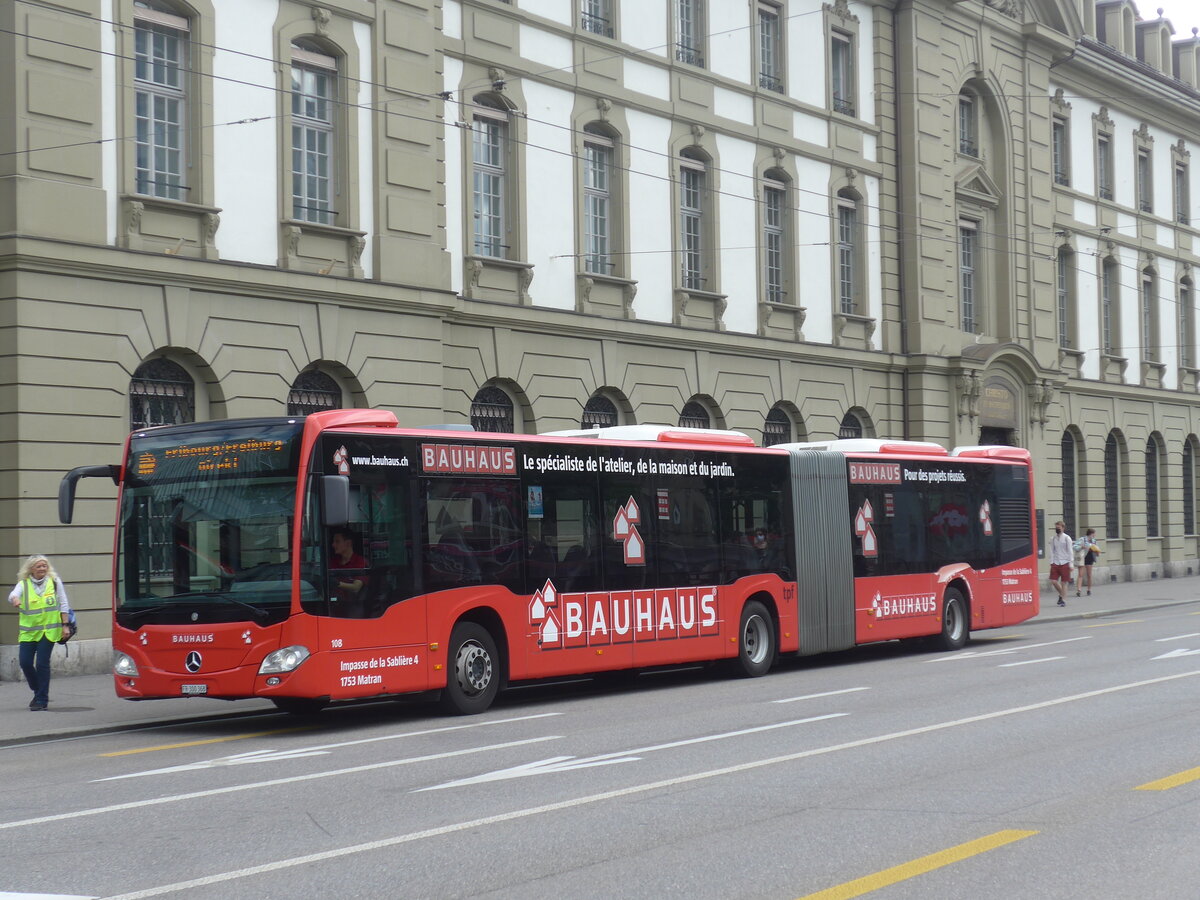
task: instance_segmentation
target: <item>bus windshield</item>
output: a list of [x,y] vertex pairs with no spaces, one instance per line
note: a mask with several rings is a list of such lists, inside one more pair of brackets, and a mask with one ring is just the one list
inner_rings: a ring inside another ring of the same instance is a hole
[[143,625],[251,621],[261,624],[281,621],[289,613],[292,591],[290,551],[302,419],[292,420],[254,420],[162,428],[132,436],[120,509],[116,595],[118,624],[135,630]]

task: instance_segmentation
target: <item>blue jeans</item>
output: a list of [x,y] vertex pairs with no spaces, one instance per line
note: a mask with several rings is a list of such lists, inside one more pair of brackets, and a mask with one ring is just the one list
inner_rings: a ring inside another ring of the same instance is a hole
[[55,643],[43,636],[37,641],[22,641],[19,645],[19,664],[30,688],[34,693],[33,704],[48,705],[48,691],[51,674],[51,655]]

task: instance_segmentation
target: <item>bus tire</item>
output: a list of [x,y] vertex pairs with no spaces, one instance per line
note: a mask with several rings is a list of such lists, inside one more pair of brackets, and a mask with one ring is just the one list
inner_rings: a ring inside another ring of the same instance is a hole
[[458,623],[453,630],[449,646],[447,684],[441,696],[442,707],[449,713],[457,715],[471,715],[481,713],[489,708],[497,695],[501,680],[500,661],[495,642],[488,630],[478,623],[468,621]]
[[328,704],[328,699],[324,698],[290,697],[272,697],[272,702],[280,711],[297,716],[306,716],[319,714]]
[[939,648],[947,651],[960,649],[966,644],[969,633],[969,623],[966,599],[957,587],[948,587],[945,592],[943,601],[942,628],[940,636],[936,640]]
[[768,610],[760,602],[750,601],[743,606],[739,624],[738,651],[735,666],[737,674],[747,677],[759,677],[768,673],[775,660],[776,646],[774,623]]

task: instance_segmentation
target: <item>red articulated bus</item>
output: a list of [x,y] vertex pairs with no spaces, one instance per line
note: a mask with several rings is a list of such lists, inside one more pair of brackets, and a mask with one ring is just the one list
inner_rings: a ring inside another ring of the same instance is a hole
[[131,699],[195,696],[271,699],[285,711],[313,711],[331,701],[437,690],[452,713],[481,713],[509,681],[727,659],[744,676],[765,675],[781,654],[814,654],[876,641],[928,637],[945,650],[963,646],[971,630],[1011,625],[1039,612],[1030,455],[1012,446],[945,449],[932,443],[849,440],[759,448],[741,433],[647,426],[535,435],[400,428],[393,413],[340,409],[296,418],[229,420],[148,429],[130,435],[121,466],[81,466],[62,479],[59,517],[70,522],[77,480],[105,474],[120,486],[113,578],[114,677],[117,695]]

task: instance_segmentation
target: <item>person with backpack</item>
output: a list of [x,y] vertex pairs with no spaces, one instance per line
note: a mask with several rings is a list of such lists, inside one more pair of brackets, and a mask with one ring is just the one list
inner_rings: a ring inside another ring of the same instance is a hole
[[18,571],[16,584],[9,595],[9,602],[19,610],[19,665],[34,696],[29,705],[30,712],[48,709],[48,693],[51,671],[50,659],[54,644],[62,642],[73,634],[72,615],[67,594],[62,582],[45,555],[35,554],[28,557]]

